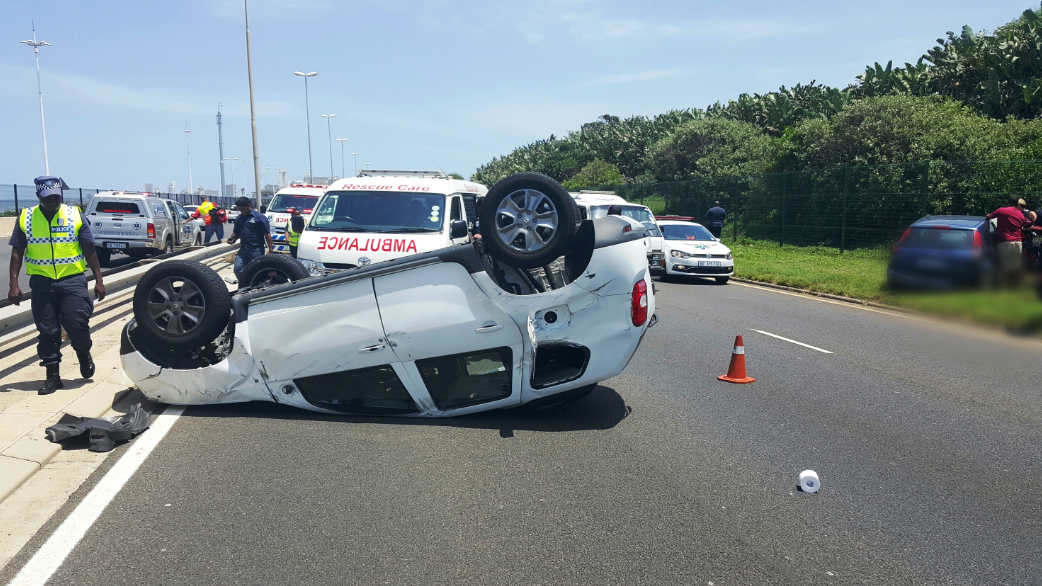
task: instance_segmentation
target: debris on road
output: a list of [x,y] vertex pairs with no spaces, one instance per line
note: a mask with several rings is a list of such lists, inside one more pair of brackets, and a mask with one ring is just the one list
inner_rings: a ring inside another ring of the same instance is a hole
[[802,491],[809,493],[816,493],[820,488],[820,481],[816,472],[812,470],[804,470],[799,475],[799,484]]
[[141,404],[134,404],[128,412],[120,417],[98,418],[87,418],[66,414],[56,424],[49,427],[45,430],[47,439],[52,442],[57,443],[69,438],[81,435],[89,431],[90,444],[89,450],[95,452],[107,452],[113,450],[117,441],[126,441],[148,428],[150,424],[150,413],[141,408]]
[[739,384],[745,384],[755,382],[755,379],[746,375],[745,360],[744,341],[742,335],[737,335],[735,341],[727,374],[718,376],[718,380]]

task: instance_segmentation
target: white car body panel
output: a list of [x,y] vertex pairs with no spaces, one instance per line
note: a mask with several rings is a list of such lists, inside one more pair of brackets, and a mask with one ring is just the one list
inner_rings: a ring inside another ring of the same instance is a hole
[[[558,289],[530,295],[516,295],[503,290],[485,271],[469,272],[461,264],[428,258],[367,277],[342,282],[317,279],[313,285],[257,299],[248,305],[248,316],[234,325],[234,342],[230,354],[217,364],[190,370],[161,368],[128,345],[127,329],[121,354],[125,371],[148,398],[165,403],[186,405],[251,401],[272,401],[314,411],[345,414],[309,403],[295,386],[294,379],[390,364],[420,410],[403,416],[435,417],[453,416],[522,404],[599,382],[621,373],[649,327],[654,324],[655,301],[645,253],[646,237],[594,249],[589,264],[577,279]],[[511,389],[509,398],[439,411],[417,367],[418,360],[505,347],[511,349]],[[590,353],[581,377],[541,389],[532,382],[537,349],[556,344],[582,345]],[[631,306],[634,284],[643,280],[647,289],[647,320],[639,327],[631,323]],[[552,324],[545,319],[549,310],[558,314]]]

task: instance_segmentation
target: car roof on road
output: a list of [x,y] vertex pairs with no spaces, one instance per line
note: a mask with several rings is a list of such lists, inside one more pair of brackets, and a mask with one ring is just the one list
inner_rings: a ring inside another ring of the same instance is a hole
[[912,227],[948,226],[952,228],[969,229],[974,229],[984,224],[986,219],[982,216],[948,215],[939,215],[935,216],[927,216],[913,223]]

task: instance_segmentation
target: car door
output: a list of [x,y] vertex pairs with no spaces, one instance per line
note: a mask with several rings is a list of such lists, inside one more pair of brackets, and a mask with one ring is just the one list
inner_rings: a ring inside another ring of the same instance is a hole
[[181,204],[174,202],[177,212],[176,216],[178,222],[180,238],[179,243],[185,246],[193,244],[195,227],[193,222],[183,223],[191,217]]
[[164,238],[168,234],[172,239],[176,247],[179,243],[179,236],[180,232],[176,227],[178,220],[178,213],[173,201],[169,200],[164,200],[165,205],[168,217],[168,220],[164,220],[162,228],[157,225],[157,231],[160,238]]
[[387,342],[381,322],[371,278],[361,278],[334,284],[320,283],[312,290],[269,300],[261,299],[250,304],[248,321],[250,347],[271,392],[281,402],[293,404],[300,401],[335,411],[364,414],[409,414],[421,411],[408,387],[409,377]]
[[466,269],[459,263],[445,262],[373,278],[379,310],[388,342],[415,386],[423,391],[414,394],[428,409],[464,413],[481,405],[481,409],[520,403],[521,369],[523,346],[521,332],[509,316],[491,302],[479,289]]
[[[446,228],[447,233],[451,234],[451,229],[453,222],[460,221],[466,221],[466,217],[463,210],[462,200],[459,195],[450,196],[449,208],[450,208],[449,220]],[[467,244],[469,239],[469,235],[449,241],[454,245]]]

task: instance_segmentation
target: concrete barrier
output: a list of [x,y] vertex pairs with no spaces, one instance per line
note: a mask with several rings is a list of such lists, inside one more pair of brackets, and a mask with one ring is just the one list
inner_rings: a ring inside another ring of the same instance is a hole
[[[239,247],[223,243],[188,251],[168,259],[161,259],[115,273],[105,277],[106,299],[128,289],[135,287],[143,274],[149,270],[154,264],[168,260],[195,260],[199,261],[224,255]],[[34,324],[31,311],[30,300],[26,299],[19,305],[10,305],[0,309],[0,345],[10,335],[14,334],[21,329]]]
[[0,237],[6,239],[10,238],[11,235],[17,222],[18,216],[6,216],[4,217],[0,217]]

